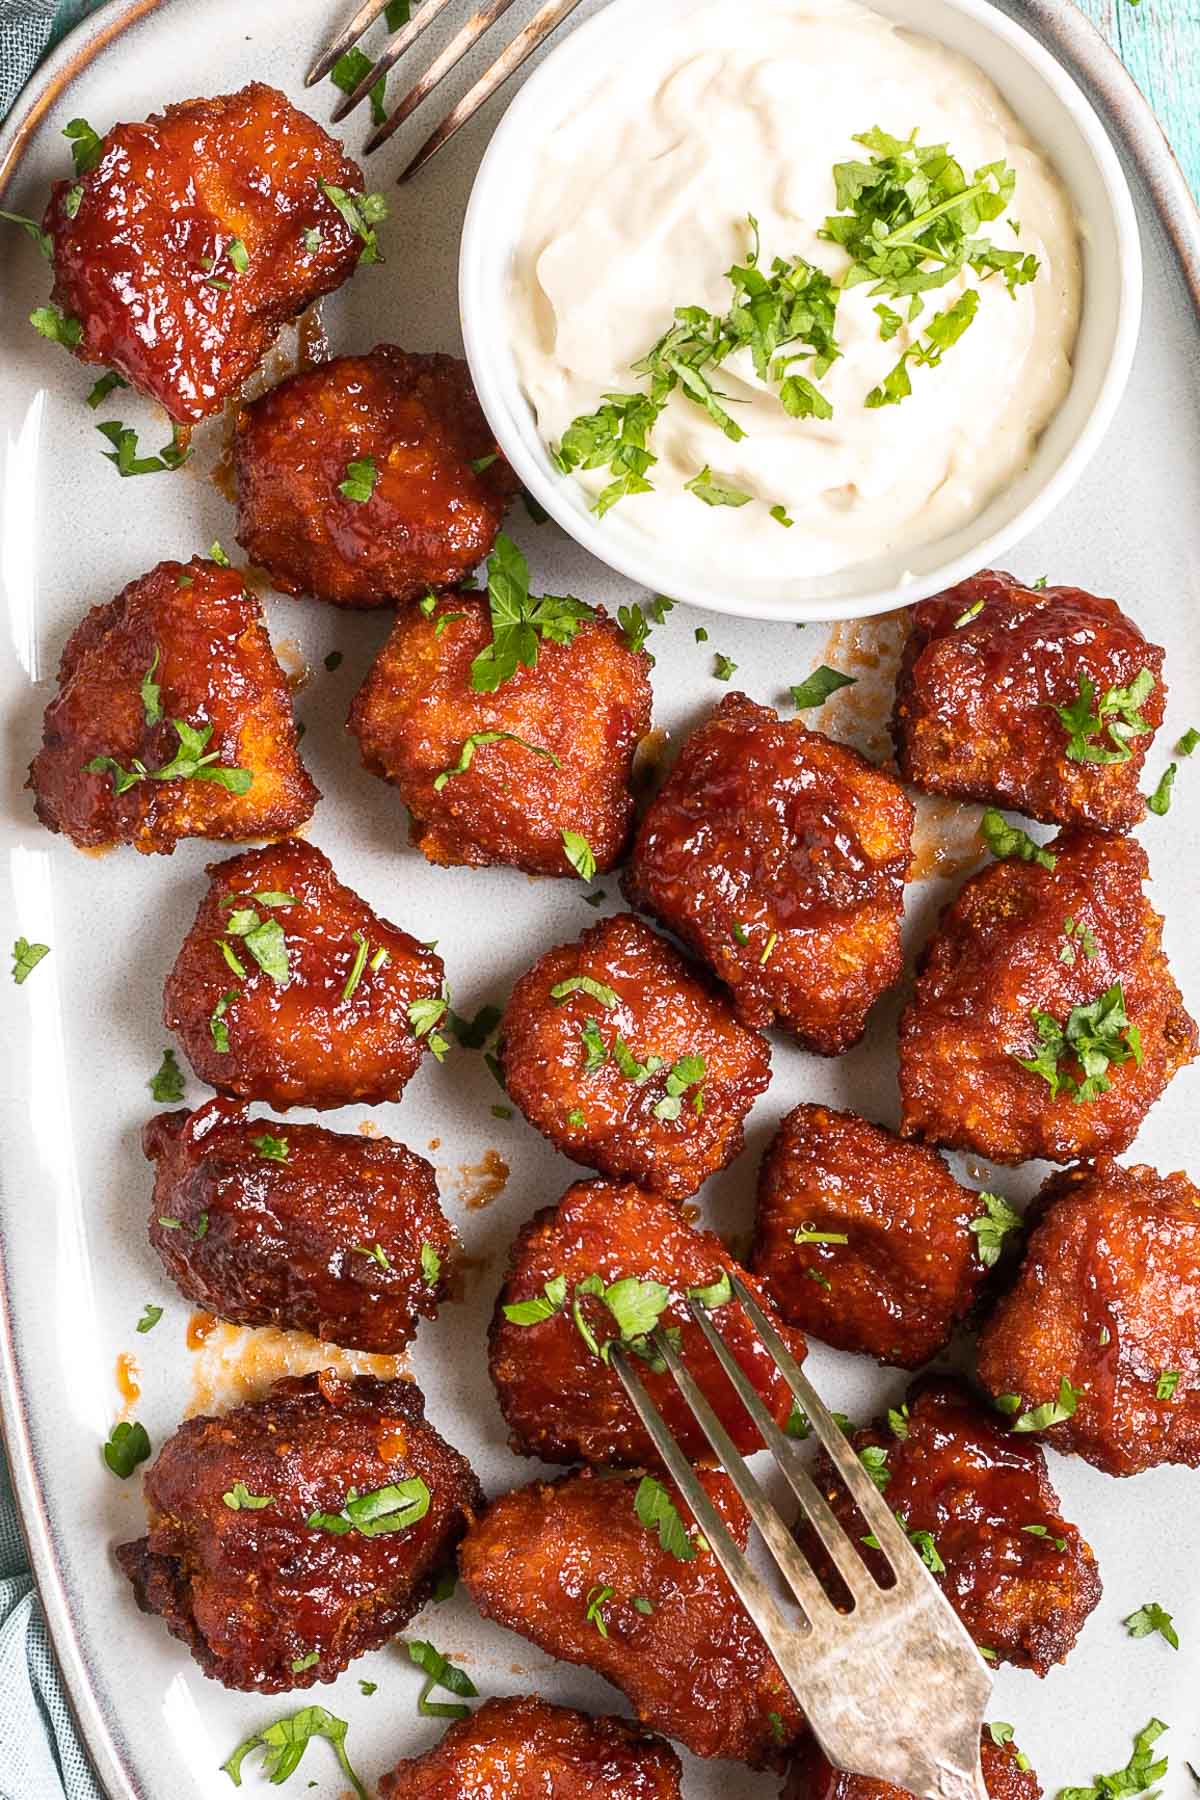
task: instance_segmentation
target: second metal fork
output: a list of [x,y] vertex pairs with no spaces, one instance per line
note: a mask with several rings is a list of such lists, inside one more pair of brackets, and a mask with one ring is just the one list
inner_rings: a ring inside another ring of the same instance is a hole
[[[548,0],[443,120],[398,177],[404,182],[431,158],[520,67],[578,5],[581,0]],[[485,0],[394,109],[378,124],[364,145],[366,155],[384,143],[512,5],[514,0]],[[361,104],[448,4],[450,0],[424,0],[413,15],[388,40],[377,60],[331,115],[336,123]],[[390,0],[365,0],[340,34],[320,53],[305,78],[309,87],[327,76],[387,7]]]
[[988,1800],[980,1763],[980,1733],[993,1679],[982,1657],[834,1420],[744,1283],[734,1275],[732,1287],[893,1572],[895,1584],[881,1588],[800,1459],[796,1444],[779,1429],[699,1300],[689,1300],[690,1311],[778,1464],[853,1600],[848,1611],[837,1609],[664,1332],[651,1338],[719,1462],[728,1473],[797,1604],[799,1617],[785,1618],[769,1587],[736,1544],[650,1399],[627,1351],[614,1344],[610,1360],[686,1503],[801,1706],[826,1757],[837,1767],[895,1785],[927,1800]]

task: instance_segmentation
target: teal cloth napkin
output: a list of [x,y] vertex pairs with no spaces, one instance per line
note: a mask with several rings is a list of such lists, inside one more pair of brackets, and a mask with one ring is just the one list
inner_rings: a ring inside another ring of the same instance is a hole
[[97,4],[100,0],[0,0],[0,118],[6,115],[21,88],[47,49]]

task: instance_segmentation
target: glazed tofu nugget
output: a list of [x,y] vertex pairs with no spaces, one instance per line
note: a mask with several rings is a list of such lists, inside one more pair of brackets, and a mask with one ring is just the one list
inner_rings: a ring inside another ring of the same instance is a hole
[[594,1717],[531,1696],[488,1700],[469,1716],[452,1724],[438,1745],[420,1757],[404,1760],[379,1783],[381,1800],[560,1800],[594,1800],[603,1793],[607,1800],[681,1800],[679,1759],[663,1740],[623,1719],[608,1716]]
[[857,1116],[803,1103],[785,1117],[765,1156],[759,1175],[756,1231],[751,1263],[784,1318],[827,1343],[905,1367],[917,1368],[938,1353],[971,1306],[986,1271],[973,1221],[982,1220],[990,1237],[992,1220],[980,1196],[956,1182],[939,1156]]
[[901,1020],[899,1044],[903,1134],[933,1143],[972,1150],[1003,1164],[1041,1157],[1059,1163],[1125,1149],[1176,1071],[1195,1056],[1197,1037],[1161,947],[1162,920],[1141,891],[1149,872],[1145,852],[1135,840],[1070,827],[1040,853],[1053,865],[1015,860],[992,863],[968,881],[945,911],[919,962],[915,992]]
[[436,1020],[444,1011],[444,966],[435,952],[383,918],[336,878],[327,856],[304,840],[290,839],[208,866],[209,888],[166,982],[163,1019],[168,1029],[177,1033],[197,1076],[221,1091],[283,1110],[299,1103],[319,1109],[398,1100],[428,1047],[442,1053]]
[[584,608],[562,628],[571,640],[545,638],[495,686],[493,625],[486,600],[456,593],[402,614],[353,703],[348,728],[358,736],[365,768],[393,784],[410,816],[410,840],[432,864],[513,867],[534,875],[587,876],[611,868],[624,851],[634,814],[630,778],[635,749],[649,728],[652,702],[646,653],[633,653],[601,609]]
[[1144,818],[1145,806],[1139,789],[1145,757],[1163,717],[1166,692],[1161,676],[1164,655],[1112,601],[1073,587],[1025,588],[1007,573],[985,571],[910,609],[910,629],[898,676],[893,732],[902,775],[923,790],[996,804],[1048,822],[1087,823],[1107,831],[1124,832]]
[[[460,1546],[461,1579],[481,1613],[564,1661],[588,1666],[623,1691],[641,1724],[679,1741],[697,1756],[738,1759],[755,1767],[782,1767],[783,1755],[805,1726],[790,1689],[711,1551],[699,1546],[692,1518],[676,1489],[652,1478],[602,1476],[588,1470],[550,1484],[536,1483],[494,1501]],[[747,1543],[749,1519],[727,1475],[709,1470],[697,1478],[740,1547]]]
[[738,1016],[750,1027],[784,1024],[810,1051],[837,1055],[860,1039],[870,1006],[901,974],[902,889],[909,861],[913,808],[900,785],[853,750],[732,692],[684,745],[678,762],[640,825],[624,886],[632,905],[650,913],[702,958],[731,989]]
[[[1102,1593],[1094,1555],[1075,1527],[1063,1521],[1039,1443],[1027,1435],[1014,1435],[954,1380],[931,1379],[914,1386],[904,1407],[891,1410],[887,1423],[855,1433],[852,1441],[934,1577],[976,1643],[988,1647],[997,1663],[1008,1662],[1042,1675],[1067,1656]],[[860,1540],[867,1530],[845,1489],[822,1456],[814,1477],[853,1539]],[[826,1579],[838,1583],[826,1556],[804,1526],[798,1540]],[[863,1549],[878,1579],[890,1579],[887,1562],[878,1550]]]
[[216,1417],[188,1418],[163,1447],[144,1480],[149,1533],[115,1552],[144,1612],[161,1615],[171,1633],[186,1644],[205,1673],[231,1688],[271,1693],[332,1681],[355,1657],[385,1644],[424,1604],[463,1533],[482,1506],[482,1492],[467,1463],[424,1419],[424,1401],[414,1382],[359,1377],[345,1383],[327,1372],[277,1382],[265,1398]]
[[493,548],[506,504],[520,486],[496,446],[473,389],[465,362],[443,354],[410,355],[390,344],[364,355],[339,357],[293,376],[252,403],[239,416],[234,458],[238,508],[237,539],[283,590],[360,608],[404,601],[462,582]]
[[797,1362],[806,1354],[804,1338],[781,1324],[757,1282],[740,1270],[715,1234],[690,1228],[673,1205],[634,1188],[597,1180],[572,1186],[557,1208],[543,1209],[525,1226],[513,1246],[508,1276],[497,1303],[489,1338],[489,1366],[515,1450],[552,1462],[639,1465],[656,1463],[657,1453],[606,1357],[613,1343],[623,1342],[638,1356],[638,1375],[689,1460],[711,1460],[713,1454],[649,1337],[654,1330],[665,1330],[738,1449],[749,1455],[762,1441],[686,1306],[688,1293],[705,1297],[719,1333],[778,1424],[785,1425],[792,1410],[791,1393],[730,1290],[730,1274],[739,1274],[774,1321]]
[[984,1327],[979,1346],[979,1376],[1008,1414],[1048,1421],[1041,1435],[1057,1449],[1078,1454],[1112,1475],[1130,1475],[1161,1464],[1200,1465],[1200,1192],[1182,1172],[1161,1176],[1148,1166],[1123,1167],[1106,1159],[1052,1176],[1041,1192],[1020,1275]]
[[300,763],[289,689],[271,646],[260,607],[237,570],[197,557],[186,564],[166,561],[130,584],[111,603],[91,609],[67,642],[58,671],[58,691],[45,710],[42,748],[32,762],[29,781],[40,821],[85,849],[130,843],[143,853],[171,853],[182,838],[246,839],[279,834],[308,821],[320,795]]
[[391,1139],[339,1134],[317,1127],[249,1118],[246,1105],[218,1097],[195,1112],[160,1113],[143,1130],[144,1153],[156,1166],[149,1236],[168,1272],[192,1303],[236,1324],[301,1330],[329,1343],[369,1352],[399,1354],[412,1341],[420,1316],[433,1317],[446,1288],[445,1274],[456,1239],[440,1208],[434,1170],[425,1160]]
[[[779,1800],[910,1800],[907,1791],[887,1783],[834,1768],[824,1756],[814,1738],[809,1738],[801,1745]],[[989,1800],[1041,1800],[1042,1790],[1037,1777],[1011,1738],[1001,1745],[987,1726],[981,1734],[980,1751],[982,1771]]]
[[642,921],[627,913],[602,920],[574,943],[551,949],[515,984],[501,1027],[502,1060],[508,1093],[532,1124],[570,1158],[678,1201],[689,1196],[742,1150],[744,1118],[769,1081],[770,1050],[764,1038],[739,1024],[728,1001],[708,978]]
[[88,171],[55,185],[43,225],[53,244],[53,301],[79,333],[74,352],[83,362],[106,365],[184,424],[208,418],[236,393],[286,322],[348,279],[360,258],[378,260],[371,223],[381,217],[381,196],[362,196],[362,175],[335,140],[277,90],[255,82],[231,95],[174,104],[141,123],[119,123],[107,132]]

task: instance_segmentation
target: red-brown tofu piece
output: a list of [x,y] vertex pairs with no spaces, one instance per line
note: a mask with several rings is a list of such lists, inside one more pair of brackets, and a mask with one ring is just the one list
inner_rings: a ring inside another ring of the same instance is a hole
[[1162,1464],[1200,1465],[1200,1190],[1181,1172],[1162,1176],[1146,1165],[1124,1167],[1102,1158],[1096,1164],[1063,1171],[1048,1180],[1035,1203],[1037,1220],[1018,1277],[986,1323],[979,1345],[979,1374],[993,1395],[1017,1396],[1023,1410],[1060,1402],[1066,1379],[1073,1410],[1041,1434],[1055,1449],[1077,1453],[1112,1475],[1129,1475]]
[[712,1291],[713,1322],[777,1423],[785,1425],[792,1411],[791,1393],[736,1300],[719,1303],[731,1273],[741,1276],[773,1321],[794,1357],[802,1361],[806,1347],[802,1335],[784,1326],[757,1282],[740,1270],[715,1234],[690,1228],[674,1205],[629,1186],[597,1180],[574,1185],[556,1208],[542,1209],[523,1229],[513,1246],[507,1278],[497,1302],[489,1339],[489,1366],[515,1451],[553,1462],[637,1465],[657,1463],[657,1452],[602,1351],[614,1341],[633,1342],[640,1379],[690,1461],[712,1460],[713,1453],[646,1333],[656,1326],[666,1331],[737,1447],[748,1455],[761,1446],[761,1439],[686,1306],[689,1290]]
[[375,913],[358,895],[338,881],[324,852],[302,840],[294,838],[208,866],[209,888],[166,982],[163,1023],[178,1035],[196,1075],[221,1091],[286,1110],[294,1104],[322,1108],[398,1100],[422,1059],[432,1034],[419,1001],[437,1001],[444,993],[444,965],[434,951]]
[[[893,731],[901,773],[921,790],[999,805],[1047,822],[1086,823],[1114,833],[1128,830],[1146,814],[1140,787],[1143,765],[1165,709],[1162,647],[1149,642],[1116,602],[1067,585],[1032,590],[1004,572],[986,570],[909,609],[909,633],[898,674]],[[1059,708],[1078,718],[1078,732],[1062,722]]]
[[143,1129],[143,1147],[156,1169],[149,1229],[151,1242],[183,1294],[197,1306],[237,1324],[303,1330],[326,1342],[374,1353],[399,1354],[410,1344],[421,1316],[432,1318],[443,1295],[456,1237],[439,1204],[435,1173],[430,1164],[398,1142],[259,1118],[251,1120],[246,1104],[218,1097],[194,1112],[159,1113]]
[[[907,1791],[888,1783],[836,1769],[826,1760],[814,1738],[807,1738],[801,1746],[779,1800],[909,1800]],[[1041,1800],[1042,1790],[1036,1775],[1012,1740],[998,1744],[986,1725],[980,1743],[982,1772],[989,1800]]]
[[979,1195],[957,1183],[939,1156],[853,1114],[802,1103],[784,1118],[765,1155],[759,1174],[755,1240],[750,1262],[785,1319],[838,1348],[874,1356],[880,1361],[916,1369],[946,1345],[957,1322],[969,1311],[986,1272],[970,1222],[985,1214]]
[[610,1716],[594,1717],[529,1696],[487,1700],[468,1717],[452,1724],[438,1744],[423,1755],[403,1761],[380,1781],[380,1800],[596,1800],[601,1793],[608,1800],[681,1800],[679,1758],[662,1739],[622,1719]]
[[[166,560],[128,585],[112,602],[91,609],[72,634],[61,656],[57,692],[45,710],[42,746],[29,770],[37,815],[43,824],[86,849],[129,843],[141,852],[170,854],[182,838],[243,839],[276,836],[309,820],[320,794],[301,764],[289,688],[274,654],[261,609],[238,571],[196,556],[185,564]],[[162,778],[169,767],[183,772]]]
[[373,607],[412,599],[463,582],[492,550],[506,507],[520,485],[496,445],[462,360],[445,354],[413,354],[386,343],[364,355],[338,357],[292,376],[247,406],[239,416],[234,451],[238,512],[237,539],[280,589],[352,607]]
[[[930,1377],[911,1389],[905,1408],[880,1425],[857,1432],[851,1441],[860,1455],[867,1450],[875,1479],[971,1636],[998,1663],[1011,1663],[1042,1676],[1067,1657],[1103,1591],[1094,1555],[1075,1527],[1062,1518],[1040,1444],[1028,1435],[1014,1434],[955,1380]],[[867,1529],[843,1486],[822,1456],[815,1477],[852,1538],[859,1542]],[[839,1579],[806,1527],[801,1527],[798,1540],[834,1588]],[[864,1546],[863,1555],[882,1582],[891,1577],[883,1554]]]
[[576,941],[550,950],[515,984],[499,1031],[505,1080],[510,1096],[533,1125],[571,1159],[675,1200],[685,1199],[742,1150],[744,1118],[770,1079],[770,1050],[764,1037],[740,1024],[727,997],[704,972],[632,913],[604,918]]
[[[1142,891],[1149,872],[1145,851],[1135,840],[1077,827],[1064,831],[1046,847],[1056,866],[1013,860],[992,863],[970,879],[943,912],[919,962],[915,991],[901,1019],[899,1042],[903,1134],[932,1143],[970,1149],[1003,1164],[1041,1157],[1058,1163],[1120,1151],[1127,1146],[1176,1071],[1194,1057],[1198,1040],[1161,946],[1162,921]],[[1098,1083],[1088,1078],[1077,1057],[1098,1038],[1114,1052]],[[1046,1075],[1022,1065],[1042,1058]],[[1057,1060],[1047,1055],[1058,1038]]]
[[287,321],[350,277],[367,245],[338,209],[323,183],[347,197],[351,207],[362,197],[362,174],[331,136],[274,88],[253,82],[234,94],[177,103],[139,123],[117,123],[105,134],[96,161],[87,173],[55,184],[43,224],[53,243],[53,302],[81,328],[75,353],[83,362],[106,365],[184,424],[208,418],[236,393]]
[[898,783],[855,751],[732,692],[685,742],[676,764],[640,825],[623,887],[632,905],[650,913],[702,958],[731,989],[741,1021],[758,1029],[777,1021],[817,1054],[838,1055],[861,1038],[870,1006],[901,974],[902,893],[911,854],[912,805]]
[[[691,1515],[673,1486],[664,1493],[688,1531],[690,1552],[685,1561],[661,1546],[658,1529],[643,1525],[634,1508],[640,1480],[585,1471],[550,1484],[536,1483],[496,1499],[461,1544],[459,1562],[463,1582],[481,1613],[556,1657],[591,1668],[623,1690],[641,1724],[677,1740],[700,1757],[722,1757],[777,1769],[805,1726],[795,1698],[711,1551],[697,1548]],[[747,1540],[749,1519],[727,1475],[705,1470],[698,1478],[722,1520],[742,1548]]]
[[428,611],[412,607],[401,615],[353,703],[348,728],[358,737],[365,768],[393,784],[410,816],[409,836],[429,862],[444,866],[512,866],[534,875],[576,876],[564,832],[583,839],[600,872],[611,868],[625,850],[634,814],[630,780],[635,749],[650,727],[652,698],[647,654],[630,651],[619,628],[598,608],[580,623],[569,643],[541,640],[533,668],[522,664],[491,692],[472,687],[472,664],[494,641],[488,602],[474,594],[445,595]]
[[424,1419],[424,1400],[414,1382],[358,1377],[347,1383],[326,1372],[277,1382],[265,1398],[219,1416],[187,1419],[163,1447],[144,1479],[149,1534],[115,1551],[143,1611],[161,1616],[171,1633],[187,1645],[205,1673],[231,1688],[273,1693],[333,1681],[354,1657],[385,1644],[425,1603],[462,1534],[482,1507],[482,1492],[466,1461]]

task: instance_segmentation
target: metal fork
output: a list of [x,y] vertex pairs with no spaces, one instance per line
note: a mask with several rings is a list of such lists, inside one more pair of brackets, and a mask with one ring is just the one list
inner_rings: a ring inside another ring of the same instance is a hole
[[980,1733],[993,1678],[978,1650],[822,1401],[743,1282],[734,1275],[732,1287],[894,1573],[894,1586],[881,1588],[802,1463],[795,1443],[780,1430],[721,1337],[708,1307],[694,1298],[688,1304],[692,1315],[761,1434],[852,1597],[852,1609],[839,1612],[687,1370],[665,1332],[651,1338],[693,1415],[744,1502],[799,1608],[799,1618],[785,1618],[766,1583],[740,1551],[651,1401],[628,1353],[614,1343],[610,1360],[666,1466],[728,1578],[778,1663],[827,1758],[837,1767],[896,1785],[928,1800],[988,1800],[980,1763]]
[[[548,0],[482,76],[456,104],[397,178],[404,182],[422,167],[526,61],[536,48],[568,17],[581,0]],[[514,0],[485,0],[430,66],[366,140],[364,155],[381,146],[510,7]],[[334,110],[333,123],[348,117],[445,8],[450,0],[424,0],[407,23],[392,35],[368,73]],[[319,55],[305,77],[308,87],[323,79],[385,9],[389,0],[365,0],[340,34]]]

